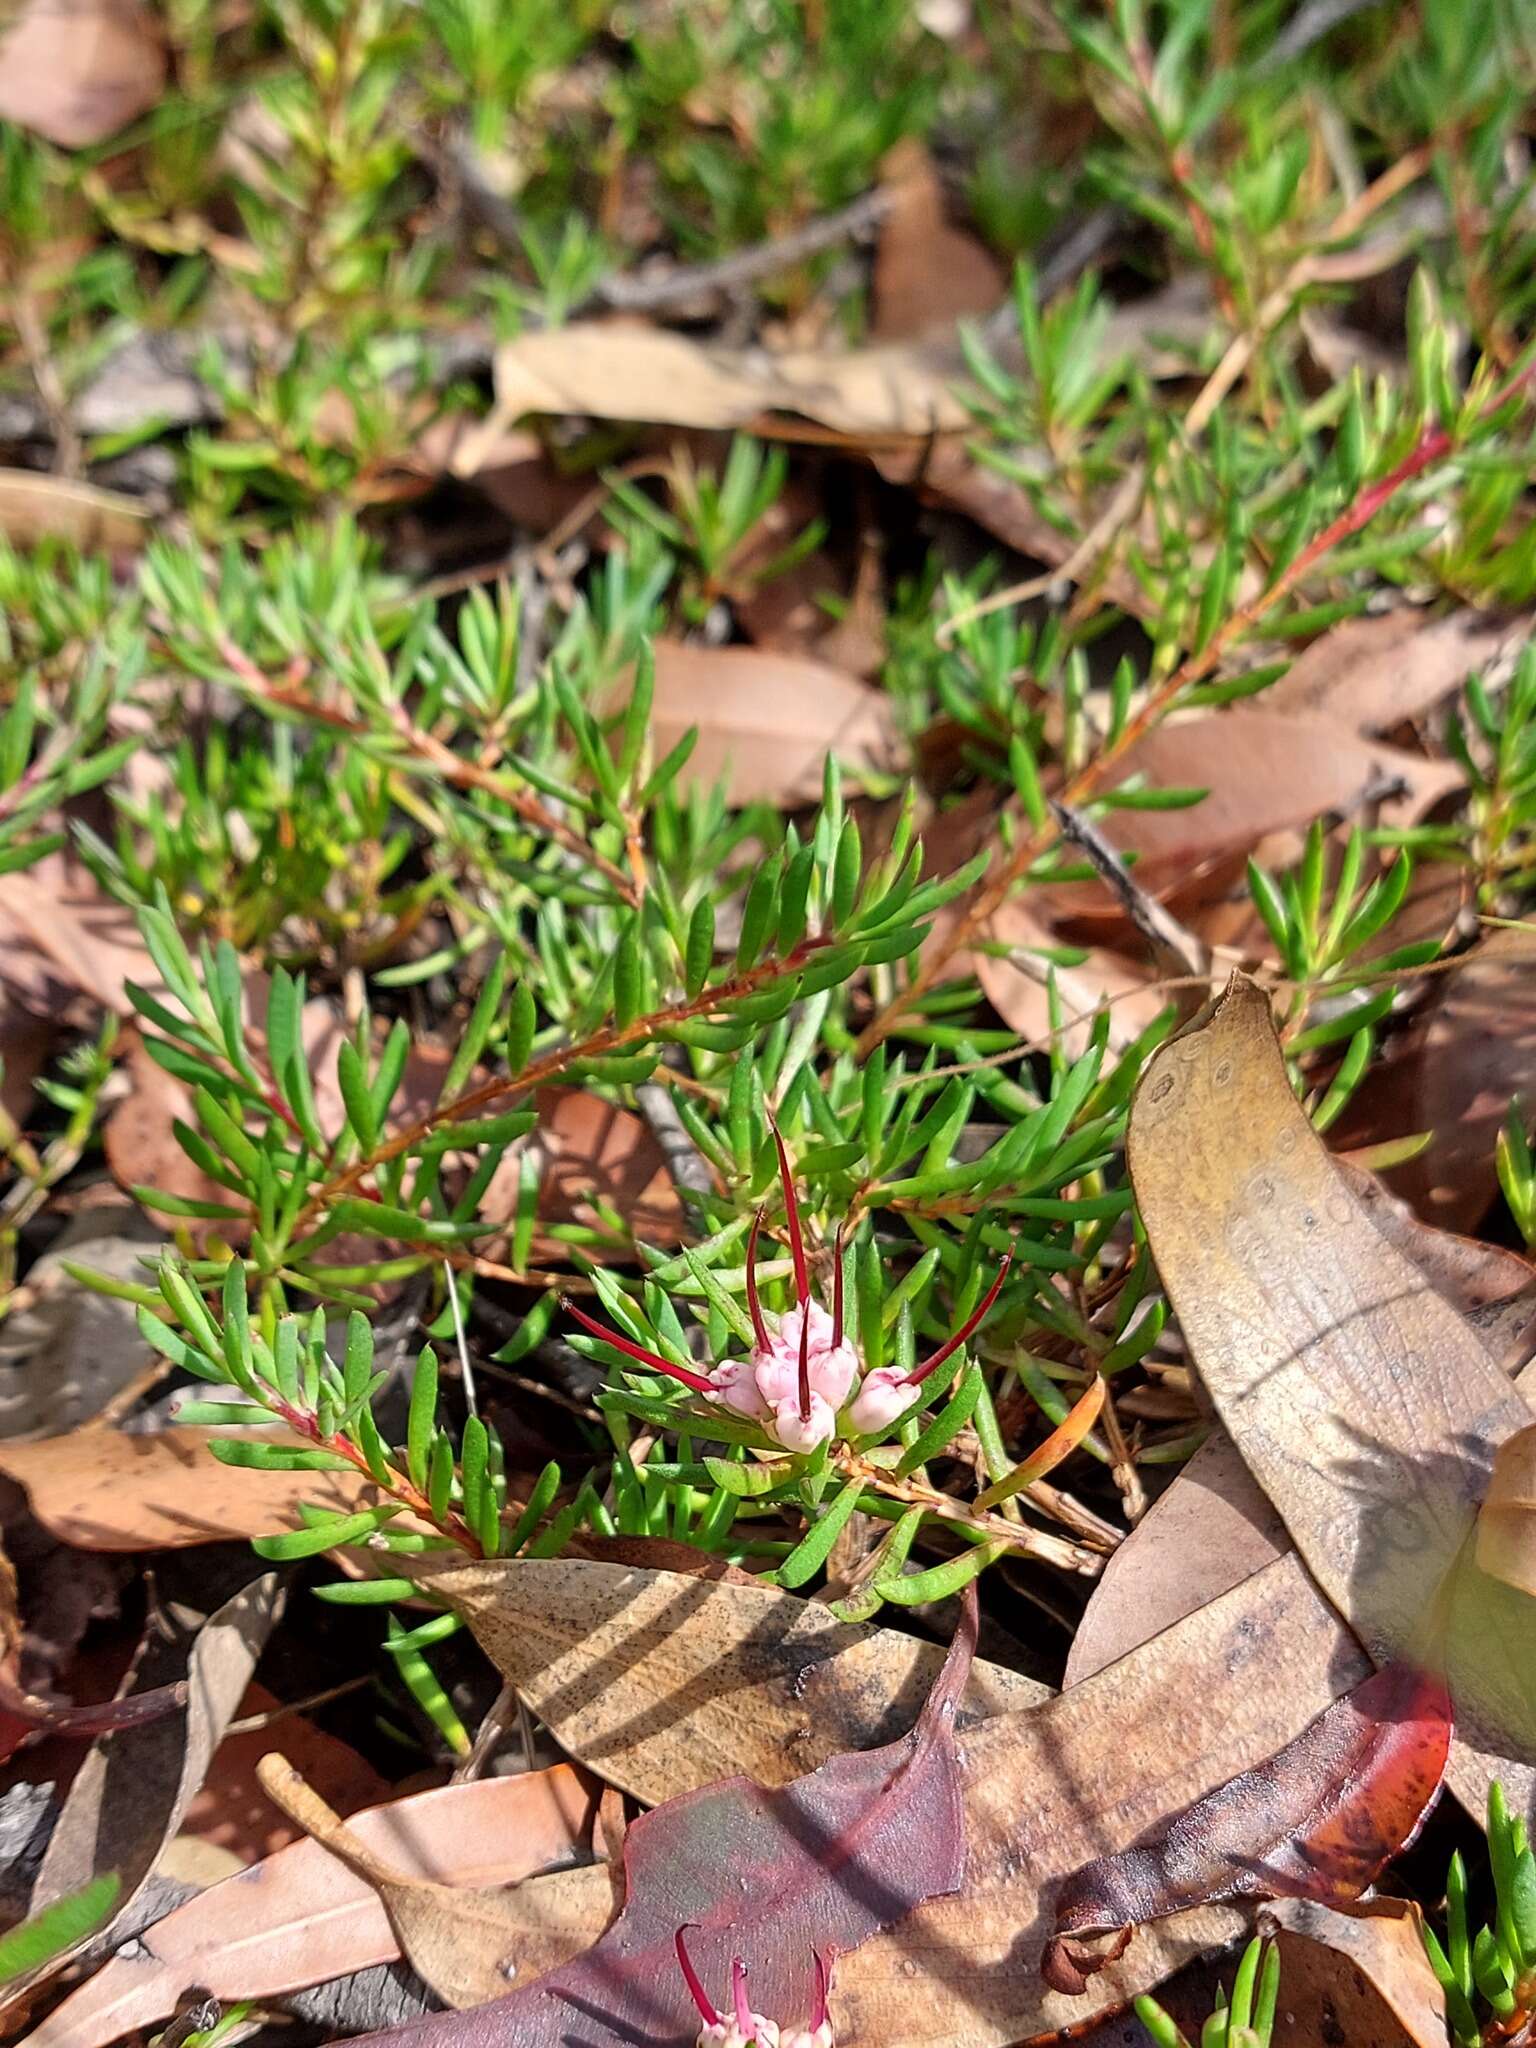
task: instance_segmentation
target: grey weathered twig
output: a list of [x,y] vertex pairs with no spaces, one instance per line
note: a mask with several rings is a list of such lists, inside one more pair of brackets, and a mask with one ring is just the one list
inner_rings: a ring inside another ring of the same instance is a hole
[[697,1215],[699,1198],[711,1192],[714,1184],[710,1168],[683,1124],[667,1086],[658,1080],[637,1085],[636,1102],[662,1153],[668,1173],[693,1221]]
[[1210,950],[1137,883],[1121,856],[1083,812],[1063,802],[1051,800],[1051,808],[1065,838],[1078,845],[1113,892],[1137,929],[1146,937],[1160,958],[1176,962],[1181,973],[1202,976],[1210,972]]
[[672,265],[638,273],[619,272],[599,282],[587,304],[625,311],[654,312],[686,304],[708,294],[730,294],[792,268],[821,251],[867,235],[889,212],[893,201],[890,189],[877,186],[842,208],[811,221],[798,230],[710,262],[691,265]]

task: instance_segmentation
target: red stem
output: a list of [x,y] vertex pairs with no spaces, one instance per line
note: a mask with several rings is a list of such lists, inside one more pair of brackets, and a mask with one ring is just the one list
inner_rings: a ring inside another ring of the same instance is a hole
[[844,1267],[843,1262],[844,1224],[840,1221],[836,1230],[834,1242],[833,1319],[832,1347],[836,1349],[842,1343],[844,1323]]
[[757,1247],[763,1220],[763,1211],[760,1207],[755,1214],[748,1238],[746,1256],[746,1292],[748,1306],[758,1349],[766,1353],[770,1342],[763,1315],[757,1285],[755,1268]]
[[687,1953],[684,1936],[692,1922],[678,1928],[675,1938],[675,1946],[678,1961],[689,1991],[706,2026],[718,2024],[722,2017],[708,1997]]
[[565,1311],[588,1332],[637,1362],[672,1377],[695,1392],[706,1393],[711,1391],[711,1383],[708,1378],[675,1364],[658,1353],[645,1348],[591,1318],[567,1297],[562,1297],[561,1304]]
[[913,1368],[901,1384],[912,1385],[921,1383],[951,1356],[976,1330],[991,1308],[1001,1289],[1012,1261],[1013,1254],[1011,1250],[1003,1256],[997,1275],[979,1304],[961,1327],[927,1360]]
[[808,1272],[799,1212],[787,1150],[776,1119],[769,1115],[778,1156],[786,1209],[798,1304],[805,1309],[809,1296]]

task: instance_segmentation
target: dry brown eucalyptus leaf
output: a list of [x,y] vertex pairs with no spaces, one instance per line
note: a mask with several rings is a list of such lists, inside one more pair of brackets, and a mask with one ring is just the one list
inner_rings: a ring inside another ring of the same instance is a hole
[[[1134,879],[1153,895],[1170,894],[1181,904],[1212,892],[1230,862],[1240,862],[1265,835],[1308,822],[1327,811],[1355,812],[1368,792],[1402,787],[1407,794],[1383,799],[1383,820],[1402,824],[1415,820],[1441,796],[1461,786],[1465,778],[1456,763],[1430,760],[1358,735],[1342,723],[1315,715],[1289,717],[1267,708],[1261,705],[1161,724],[1128,751],[1116,777],[1117,785],[1138,776],[1151,788],[1201,788],[1208,792],[1200,802],[1183,809],[1111,811],[1104,822],[1105,834],[1123,855],[1134,855]],[[1052,888],[1049,899],[1056,910],[1124,916],[1108,899],[1101,883]]]
[[1422,1914],[1413,1903],[1383,1896],[1340,1909],[1305,1900],[1284,1900],[1263,1908],[1260,1925],[1275,1932],[1281,1957],[1281,1997],[1273,2048],[1316,2048],[1316,2044],[1335,2042],[1353,2048],[1444,2048],[1446,2033],[1444,1998],[1424,1948]]
[[762,800],[786,808],[815,802],[820,796],[825,760],[829,753],[854,770],[891,771],[900,765],[902,753],[890,697],[825,662],[764,647],[707,648],[664,638],[654,642],[655,684],[651,737],[656,758],[661,758],[694,726],[700,737],[682,773],[683,785],[710,788],[723,779],[729,804],[736,806]]
[[1448,1779],[1469,1807],[1481,1811],[1490,1776],[1500,1775],[1517,1811],[1536,1805],[1536,1641],[1521,1595],[1478,1572],[1472,1556],[1472,1525],[1495,1449],[1532,1415],[1468,1324],[1381,1233],[1332,1161],[1290,1088],[1266,995],[1238,976],[1208,1020],[1162,1047],[1147,1066],[1130,1115],[1127,1158],[1155,1259],[1198,1370],[1228,1430],[1324,1590],[1379,1661],[1404,1653],[1443,1659],[1459,1728]]
[[[1106,1564],[1069,1651],[1064,1683],[1078,1683],[1291,1549],[1283,1518],[1267,1498],[1225,1431],[1216,1429]],[[1525,1368],[1519,1384],[1536,1393],[1536,1361],[1530,1361],[1530,1335],[1536,1316],[1536,1269],[1514,1252],[1426,1226],[1369,1173],[1335,1162],[1375,1227],[1466,1320],[1500,1369]]]
[[1378,733],[1431,711],[1471,675],[1529,636],[1531,619],[1502,617],[1468,609],[1440,616],[1410,606],[1376,616],[1343,621],[1310,644],[1262,697],[1265,708],[1290,715],[1320,713],[1365,734]]
[[[529,1925],[521,1887],[449,1885],[400,1872],[349,1828],[281,1754],[266,1755],[257,1767],[258,1779],[270,1798],[348,1871],[367,1882],[378,1894],[405,1959],[445,2004],[458,2010],[488,2003],[505,1994],[513,1977],[527,1970],[527,1957],[521,1946]],[[545,1953],[539,1966],[552,1966],[559,1957]],[[572,1953],[579,1953],[588,1943],[578,1935]]]
[[0,1445],[0,1472],[25,1488],[36,1518],[59,1540],[80,1549],[108,1551],[171,1549],[269,1534],[287,1525],[299,1500],[310,1500],[348,1514],[377,1497],[363,1474],[267,1471],[222,1465],[206,1450],[212,1431],[179,1427],[152,1434],[127,1434],[110,1428],[88,1428],[34,1443]]
[[[1495,1452],[1492,1473],[1477,1524],[1476,1559],[1480,1571],[1528,1595],[1536,1595],[1536,1422],[1505,1439]],[[1534,1610],[1527,1625],[1536,1622]]]
[[[172,2013],[184,1988],[195,1983],[226,2004],[241,1998],[277,2001],[283,1994],[397,1959],[400,1949],[377,1893],[313,1841],[301,1840],[189,1900],[141,1934],[134,1953],[110,1961],[68,1997],[30,2037],[30,2048],[97,2048],[125,2033],[148,2029]],[[534,1873],[584,1853],[596,1794],[591,1780],[563,1764],[549,1770],[432,1789],[353,1815],[347,1824],[353,1839],[404,1876],[470,1888],[515,1884],[522,1903],[521,1966],[531,1974],[594,1940],[610,1913],[611,1891],[606,1872],[593,1866],[562,1873],[569,1883],[556,1897]]]
[[[112,1920],[121,1920],[177,1830],[227,1726],[233,1718],[282,1603],[282,1575],[269,1571],[224,1602],[199,1628],[186,1659],[186,1699],[179,1711],[136,1729],[119,1731],[94,1744],[71,1784],[37,1876],[29,1905],[32,1912],[78,1889],[104,1871],[116,1871],[121,1886]],[[26,1980],[7,1988],[7,1998],[25,1996]]]
[[[739,1772],[767,1786],[780,1785],[843,1751],[886,1742],[910,1725],[942,1661],[942,1650],[893,1631],[839,1624],[825,1608],[777,1589],[576,1559],[438,1565],[425,1560],[412,1573],[464,1616],[487,1654],[571,1755],[649,1804]],[[1048,1696],[1044,1686],[998,1665],[975,1664],[961,1719],[1032,1705]]]

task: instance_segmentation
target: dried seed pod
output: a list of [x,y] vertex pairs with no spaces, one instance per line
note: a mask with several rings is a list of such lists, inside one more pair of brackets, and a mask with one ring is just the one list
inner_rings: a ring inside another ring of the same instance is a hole
[[1536,1423],[1507,1438],[1496,1451],[1489,1488],[1477,1524],[1476,1558],[1478,1567],[1490,1576],[1536,1596]]

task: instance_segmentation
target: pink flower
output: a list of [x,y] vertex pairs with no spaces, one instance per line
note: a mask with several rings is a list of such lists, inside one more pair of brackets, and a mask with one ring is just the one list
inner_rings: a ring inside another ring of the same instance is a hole
[[906,1375],[899,1367],[880,1367],[867,1374],[849,1410],[849,1422],[858,1435],[878,1435],[888,1429],[914,1401]]
[[731,1963],[732,2012],[729,2017],[715,2009],[688,1956],[684,1938],[687,1928],[679,1927],[675,1939],[678,1962],[704,2024],[697,2035],[697,2048],[833,2048],[833,2034],[827,2008],[830,1985],[830,1966],[820,1952],[813,1951],[816,1990],[813,2013],[807,2025],[783,2035],[777,2023],[750,2009],[746,1989],[747,1969],[739,1955]]
[[746,1295],[755,1341],[747,1357],[720,1361],[707,1375],[679,1365],[595,1322],[569,1301],[564,1304],[577,1323],[641,1365],[671,1377],[718,1406],[757,1423],[773,1442],[794,1454],[808,1454],[838,1434],[877,1436],[922,1399],[915,1390],[973,1334],[998,1296],[1013,1254],[1006,1254],[989,1289],[965,1323],[936,1352],[909,1371],[883,1366],[861,1376],[860,1358],[844,1333],[842,1230],[838,1230],[833,1251],[833,1302],[830,1314],[812,1298],[800,1215],[786,1148],[775,1123],[774,1136],[778,1152],[797,1302],[770,1326],[757,1292],[756,1255],[764,1211],[755,1215],[746,1247]]

